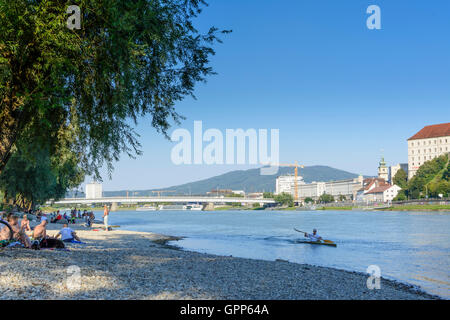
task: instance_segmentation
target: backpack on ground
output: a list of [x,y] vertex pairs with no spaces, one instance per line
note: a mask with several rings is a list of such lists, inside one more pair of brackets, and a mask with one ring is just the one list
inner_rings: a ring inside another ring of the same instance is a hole
[[65,246],[64,242],[58,239],[48,238],[41,240],[40,244],[40,248],[54,248],[61,249],[65,248]]

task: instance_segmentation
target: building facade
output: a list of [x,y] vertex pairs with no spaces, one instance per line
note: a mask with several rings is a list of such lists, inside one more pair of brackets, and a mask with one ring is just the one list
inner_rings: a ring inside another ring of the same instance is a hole
[[413,136],[408,139],[408,179],[412,178],[423,163],[437,157],[450,152],[450,123],[440,124],[427,126],[422,129]]
[[[357,191],[363,186],[363,176],[357,177],[359,178],[325,182],[321,182],[305,183],[301,177],[298,177],[298,192],[299,200],[303,201],[307,197],[317,200],[322,194],[329,194],[335,197],[343,196],[349,200],[356,198]],[[290,175],[279,176],[276,181],[276,195],[285,192],[295,196],[295,177]]]
[[85,193],[86,199],[93,199],[102,198],[102,184],[95,182],[90,183],[86,184],[86,191]]
[[370,202],[383,202],[385,203],[390,202],[396,197],[398,193],[401,189],[399,186],[395,185],[384,185],[372,189],[370,190],[364,195],[365,201]]
[[[277,177],[276,181],[275,194],[288,193],[292,194],[294,197],[295,189],[295,176],[293,175],[284,175]],[[297,176],[297,183],[300,190],[300,184],[305,184],[303,180],[303,177],[299,176]]]

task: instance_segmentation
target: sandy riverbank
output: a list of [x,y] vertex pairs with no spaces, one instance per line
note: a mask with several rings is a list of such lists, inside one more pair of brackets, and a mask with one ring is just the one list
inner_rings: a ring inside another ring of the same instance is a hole
[[[118,228],[109,232],[88,230],[81,226],[74,226],[78,234],[86,245],[68,244],[68,251],[52,250],[43,250],[37,251],[18,248],[7,248],[0,251],[0,296],[4,299],[432,299],[436,297],[415,290],[405,285],[382,279],[380,290],[368,290],[366,286],[367,275],[328,268],[303,265],[281,261],[266,261],[218,256],[178,250],[164,243],[174,237],[150,233],[128,231]],[[80,282],[67,282],[71,274],[69,267],[74,265],[80,267]],[[62,226],[50,223],[48,234],[53,235]]]

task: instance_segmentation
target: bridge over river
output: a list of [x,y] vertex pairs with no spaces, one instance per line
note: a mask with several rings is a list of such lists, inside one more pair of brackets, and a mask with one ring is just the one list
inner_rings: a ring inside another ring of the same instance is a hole
[[107,204],[120,203],[124,204],[145,203],[204,203],[208,204],[231,203],[254,204],[252,203],[267,204],[273,204],[276,202],[272,199],[263,199],[239,197],[218,197],[196,196],[163,196],[159,197],[105,197],[92,199],[80,198],[66,198],[53,202],[56,204],[91,204],[98,203]]

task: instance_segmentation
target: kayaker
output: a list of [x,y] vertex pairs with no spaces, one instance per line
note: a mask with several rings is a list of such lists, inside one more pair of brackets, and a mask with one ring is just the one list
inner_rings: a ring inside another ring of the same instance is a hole
[[312,241],[319,241],[323,240],[322,237],[317,234],[317,229],[313,229],[313,233],[311,234],[305,233],[305,237],[307,237]]

